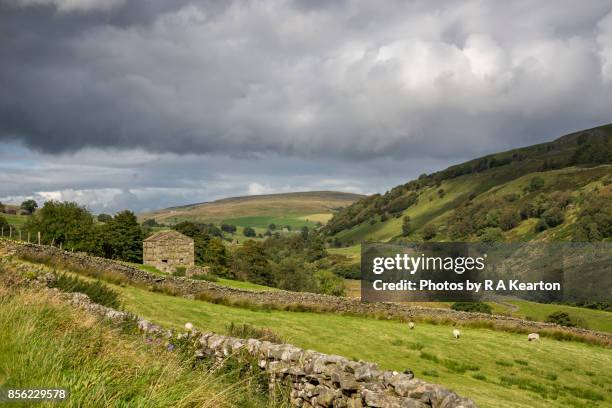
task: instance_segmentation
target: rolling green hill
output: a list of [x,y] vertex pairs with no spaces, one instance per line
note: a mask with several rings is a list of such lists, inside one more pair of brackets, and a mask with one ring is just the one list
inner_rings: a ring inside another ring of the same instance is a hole
[[267,228],[269,224],[273,223],[280,227],[288,225],[295,229],[304,226],[314,226],[318,223],[324,223],[331,218],[334,212],[349,205],[363,197],[357,194],[327,191],[317,191],[315,192],[302,192],[251,196],[227,198],[216,201],[169,208],[142,214],[138,217],[142,220],[152,218],[159,223],[168,224],[174,224],[184,221],[189,221],[218,224],[223,223],[233,224],[239,227]]
[[[356,245],[365,240],[376,241],[479,241],[571,240],[588,241],[610,240],[612,235],[612,124],[562,136],[554,141],[478,158],[417,179],[396,187],[382,195],[378,194],[364,198],[334,215],[324,228],[334,246]],[[409,217],[408,228],[402,229],[405,217]]]

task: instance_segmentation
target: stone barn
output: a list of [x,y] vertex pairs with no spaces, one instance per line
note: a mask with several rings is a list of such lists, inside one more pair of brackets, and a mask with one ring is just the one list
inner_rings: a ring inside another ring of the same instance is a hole
[[169,230],[156,233],[143,241],[143,264],[154,266],[160,270],[170,273],[174,273],[177,267],[181,267],[190,268],[194,266],[194,242],[192,238],[173,230]]

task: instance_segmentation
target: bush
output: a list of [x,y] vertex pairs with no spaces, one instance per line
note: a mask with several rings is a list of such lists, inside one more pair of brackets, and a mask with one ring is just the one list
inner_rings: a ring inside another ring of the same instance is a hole
[[501,228],[495,227],[497,228],[486,228],[482,230],[479,236],[481,241],[484,242],[500,242],[504,240],[503,234]]
[[343,264],[338,264],[332,267],[332,272],[341,277],[347,279],[361,279],[361,269],[360,264],[356,263],[352,263],[348,264],[342,263]]
[[437,228],[433,225],[432,224],[428,224],[423,228],[422,235],[423,239],[427,241],[432,239],[436,236],[437,232]]
[[536,176],[531,179],[528,188],[527,186],[527,190],[532,192],[540,189],[544,186],[545,182],[543,178],[539,176]]
[[546,322],[550,323],[554,323],[562,326],[571,327],[576,327],[579,323],[567,313],[560,311],[556,311],[551,314],[546,318]]
[[186,267],[182,266],[179,266],[175,268],[175,273],[174,271],[173,275],[179,277],[184,277],[186,273]]
[[475,312],[490,314],[492,313],[492,309],[490,305],[482,302],[456,302],[452,304],[451,309],[458,311]]
[[50,286],[58,289],[64,292],[77,292],[85,294],[94,302],[98,304],[116,309],[120,307],[119,294],[100,281],[90,282],[65,274],[60,274],[57,278]]
[[246,237],[255,237],[256,235],[256,233],[254,229],[250,227],[245,227],[243,230],[243,235]]

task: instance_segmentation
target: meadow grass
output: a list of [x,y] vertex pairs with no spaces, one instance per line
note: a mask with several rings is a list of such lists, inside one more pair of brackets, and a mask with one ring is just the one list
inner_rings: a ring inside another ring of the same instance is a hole
[[[406,324],[399,322],[333,314],[240,308],[153,293],[128,286],[119,289],[127,309],[148,319],[167,326],[179,327],[187,321],[194,323],[199,329],[227,333],[227,323],[248,324],[261,328],[268,328],[289,342],[300,347],[379,363],[383,368],[401,371],[409,367],[421,378],[442,384],[465,396],[472,398],[482,407],[498,407],[503,400],[503,407],[564,406],[610,406],[612,402],[612,373],[606,368],[612,365],[612,350],[588,344],[544,338],[538,343],[527,342],[525,335],[491,330],[486,328],[462,328],[461,340],[452,339],[452,325],[419,323],[414,330],[409,330]],[[535,385],[528,387],[501,379],[502,375],[509,378],[520,376]],[[542,373],[551,373],[557,376],[554,381]],[[516,361],[527,362],[527,367]]]
[[[18,228],[19,228],[23,227],[30,217],[26,215],[18,215],[12,214],[0,213],[1,217],[5,218],[8,223]],[[5,234],[8,235],[8,232],[5,231]]]
[[[15,388],[56,387],[68,389],[71,396],[60,406],[73,407],[260,407],[267,404],[265,394],[250,391],[247,379],[232,378],[231,371],[215,371],[205,367],[195,367],[176,353],[167,352],[162,344],[148,343],[138,334],[123,331],[86,313],[72,308],[43,292],[15,291],[0,287],[0,387]],[[37,406],[57,406],[52,403],[42,403]]]
[[242,281],[224,278],[219,278],[215,283],[225,286],[239,289],[257,291],[278,291],[279,289],[272,287],[257,284],[246,281]]

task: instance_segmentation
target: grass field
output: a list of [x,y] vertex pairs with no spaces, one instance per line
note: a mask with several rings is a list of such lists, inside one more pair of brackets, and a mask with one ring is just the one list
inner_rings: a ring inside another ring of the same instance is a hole
[[279,289],[262,285],[261,285],[245,281],[241,281],[223,278],[219,278],[215,283],[225,286],[234,288],[241,289],[256,291],[275,291]]
[[26,215],[19,215],[0,213],[0,217],[1,217],[5,218],[8,223],[19,228],[23,226],[27,221],[30,217]]
[[[266,395],[257,394],[246,386],[245,378],[238,378],[239,373],[209,371],[204,368],[194,368],[190,362],[182,361],[178,354],[167,352],[161,344],[147,344],[139,334],[121,330],[108,324],[102,323],[90,315],[74,309],[43,293],[29,292],[17,292],[0,287],[0,383],[0,387],[20,389],[46,387],[69,389],[70,395],[62,404],[52,403],[41,403],[36,406],[86,407],[234,407],[256,407],[267,406]],[[10,407],[31,406],[10,403]]]
[[[546,321],[546,319],[551,313],[559,311],[565,312],[574,318],[578,318],[579,326],[593,330],[608,332],[612,332],[612,313],[607,311],[593,310],[585,308],[554,304],[545,304],[520,300],[508,300],[501,303],[491,302],[487,302],[492,308],[493,314],[501,314],[536,321]],[[360,280],[345,279],[345,285],[347,296],[354,298],[360,298],[361,294]],[[452,302],[412,302],[411,304],[430,307],[441,308],[450,308]],[[515,306],[510,308],[507,304]]]
[[526,342],[526,335],[464,327],[460,341],[451,337],[452,326],[421,324],[413,331],[408,330],[406,325],[395,321],[386,321],[338,315],[273,311],[256,311],[167,296],[128,286],[123,288],[115,287],[121,293],[127,309],[161,324],[177,327],[189,321],[201,329],[224,332],[229,322],[246,323],[271,329],[288,341],[298,346],[347,357],[377,362],[384,368],[397,370],[412,369],[419,377],[448,386],[461,394],[473,398],[481,407],[499,407],[502,400],[504,407],[564,406],[612,406],[612,373],[608,368],[612,363],[612,350],[587,344],[544,339],[539,343]]
[[279,226],[289,225],[293,228],[298,228],[304,226],[314,227],[317,222],[325,222],[336,209],[347,206],[363,196],[348,193],[322,191],[318,192],[306,192],[252,196],[228,198],[211,202],[164,209],[139,215],[139,219],[155,218],[158,222],[172,224],[184,221],[193,221],[218,224],[225,222],[241,227],[252,227],[265,229],[269,224],[273,223]]

